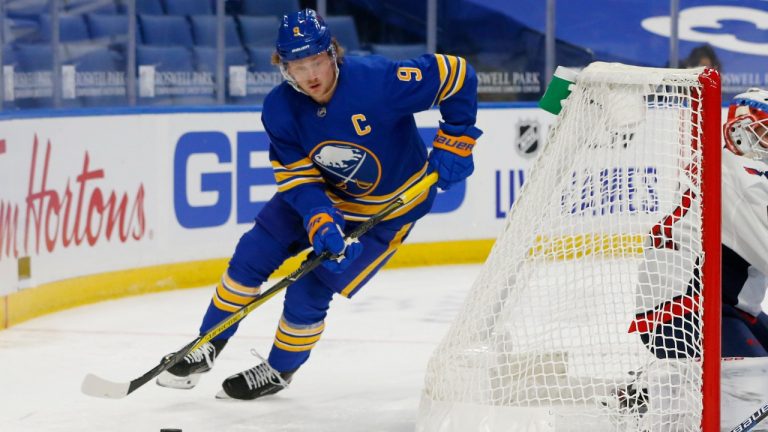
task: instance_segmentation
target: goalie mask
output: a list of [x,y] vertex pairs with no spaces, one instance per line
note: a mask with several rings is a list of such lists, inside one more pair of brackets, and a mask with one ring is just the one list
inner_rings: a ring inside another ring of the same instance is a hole
[[723,129],[726,148],[736,154],[741,155],[768,162],[768,91],[754,88],[735,96],[729,107],[727,120]]

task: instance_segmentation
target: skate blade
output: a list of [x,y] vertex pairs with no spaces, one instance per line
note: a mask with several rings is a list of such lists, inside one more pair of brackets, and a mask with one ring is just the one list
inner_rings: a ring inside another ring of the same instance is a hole
[[235,400],[235,399],[231,397],[222,389],[216,394],[215,398],[218,400]]
[[163,372],[156,380],[157,385],[164,387],[178,389],[191,389],[195,387],[199,381],[202,374],[192,374],[186,377],[179,377],[167,372]]

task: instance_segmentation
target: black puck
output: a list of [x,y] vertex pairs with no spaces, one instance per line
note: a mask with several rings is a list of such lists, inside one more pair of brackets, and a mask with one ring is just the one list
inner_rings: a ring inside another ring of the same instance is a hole
[[182,429],[172,428],[164,428],[160,429],[160,432],[182,432]]

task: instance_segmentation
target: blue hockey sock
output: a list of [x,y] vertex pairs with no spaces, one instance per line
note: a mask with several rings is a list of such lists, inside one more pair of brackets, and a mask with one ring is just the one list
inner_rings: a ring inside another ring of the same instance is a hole
[[[231,314],[231,312],[225,311],[217,308],[212,299],[210,303],[202,322],[200,329],[200,334],[204,333]],[[234,324],[215,337],[213,340],[227,340],[235,333],[239,325],[239,322]]]

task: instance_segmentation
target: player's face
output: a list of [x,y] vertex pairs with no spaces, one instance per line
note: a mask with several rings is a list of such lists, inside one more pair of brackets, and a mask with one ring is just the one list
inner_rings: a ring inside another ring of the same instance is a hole
[[768,119],[762,119],[752,123],[749,128],[754,132],[758,139],[758,141],[763,148],[768,148]]
[[296,82],[298,86],[318,103],[325,103],[329,101],[333,93],[335,85],[335,70],[332,57],[327,53],[321,53],[316,55],[297,60],[291,61],[287,63],[286,70]]

